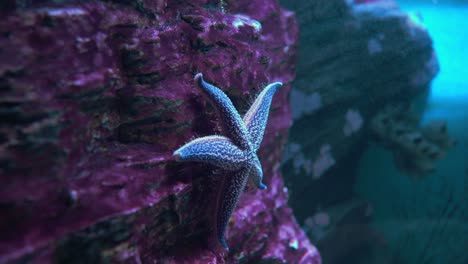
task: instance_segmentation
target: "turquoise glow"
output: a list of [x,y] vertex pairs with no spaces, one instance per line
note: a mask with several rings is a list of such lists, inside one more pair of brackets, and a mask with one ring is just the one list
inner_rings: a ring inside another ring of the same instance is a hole
[[433,82],[429,103],[434,104],[445,101],[464,103],[468,102],[468,68],[467,64],[468,60],[468,5],[457,5],[457,6],[437,4],[408,4],[402,3],[401,7],[412,14],[419,13],[423,19],[422,23],[425,25],[433,38],[435,50],[436,50],[441,69],[439,74]]

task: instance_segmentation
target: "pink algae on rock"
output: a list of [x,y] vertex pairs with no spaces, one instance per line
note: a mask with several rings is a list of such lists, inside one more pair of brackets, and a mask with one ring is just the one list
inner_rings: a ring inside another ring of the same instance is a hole
[[[291,120],[287,96],[294,74],[298,28],[293,13],[282,9],[275,0],[231,1],[223,13],[213,1],[140,1],[93,2],[78,5],[72,1],[49,1],[23,6],[13,3],[4,10],[0,24],[0,164],[0,264],[20,261],[72,263],[231,263],[247,261],[282,263],[320,263],[320,257],[297,224],[287,203],[287,193],[279,170],[280,156]],[[253,97],[270,81],[281,81],[286,85],[274,99],[268,124],[259,155],[263,166],[267,191],[246,190],[230,223],[227,239],[231,246],[229,254],[208,248],[210,228],[207,219],[213,207],[210,203],[210,188],[216,188],[216,176],[210,177],[211,168],[195,164],[177,164],[171,160],[172,151],[195,137],[213,134],[216,120],[213,109],[203,98],[193,82],[193,75],[202,71],[206,78],[224,89],[239,110],[246,109]]]

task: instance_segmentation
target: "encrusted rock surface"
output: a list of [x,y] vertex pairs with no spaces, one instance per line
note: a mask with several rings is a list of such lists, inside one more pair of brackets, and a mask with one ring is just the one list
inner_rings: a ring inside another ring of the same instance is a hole
[[435,171],[436,167],[435,163],[446,156],[447,151],[456,145],[456,141],[449,136],[446,122],[441,120],[434,120],[422,127],[419,126],[419,119],[413,115],[407,105],[388,105],[372,118],[370,122],[370,129],[384,146],[391,150],[393,154],[396,167],[402,171],[416,179],[421,178]]
[[371,118],[387,104],[397,102],[409,103],[416,98],[427,93],[430,81],[438,73],[438,63],[432,47],[432,41],[427,31],[419,22],[417,16],[404,13],[395,2],[390,0],[370,1],[321,0],[312,2],[306,1],[284,2],[285,6],[297,12],[301,35],[297,75],[291,95],[291,104],[295,106],[293,113],[294,122],[291,128],[283,169],[287,181],[294,187],[291,193],[291,202],[298,217],[301,221],[314,213],[318,206],[324,208],[351,198],[354,179],[354,170],[369,138],[368,124]]
[[[290,203],[299,222],[305,225],[316,215],[328,214],[335,208],[345,208],[349,201],[357,199],[353,191],[358,163],[373,133],[369,130],[370,120],[388,105],[396,103],[411,104],[417,98],[423,101],[432,79],[438,72],[438,62],[432,46],[432,40],[416,14],[408,14],[400,10],[396,2],[389,0],[344,0],[286,1],[281,4],[296,12],[301,33],[300,40],[299,60],[290,100],[293,107],[293,123],[286,149],[282,169],[285,179],[290,190]],[[374,243],[378,234],[362,239],[366,234],[350,233],[349,229],[330,226],[325,237],[311,239],[323,251],[323,263],[348,263],[350,258],[359,263],[366,263],[359,257],[372,251],[359,249],[383,246],[385,243]],[[374,234],[375,230],[367,224],[371,219],[366,220],[354,228],[368,234]]]
[[[320,257],[296,223],[287,202],[288,195],[279,169],[282,150],[291,121],[287,94],[293,79],[298,31],[293,13],[283,10],[274,0],[230,1],[221,10],[218,1],[140,1],[93,2],[77,5],[67,1],[33,2],[10,1],[1,7],[0,40],[0,262],[69,263],[320,263]],[[171,160],[172,151],[195,137],[216,133],[216,120],[213,110],[193,84],[193,75],[202,71],[207,80],[225,89],[237,108],[243,111],[266,83],[281,80],[286,86],[275,96],[264,139],[258,155],[263,165],[267,191],[246,190],[228,228],[227,239],[231,249],[229,253],[210,248],[208,218],[211,209],[210,188],[216,188],[216,175],[210,176],[213,168],[196,164],[177,164]]]

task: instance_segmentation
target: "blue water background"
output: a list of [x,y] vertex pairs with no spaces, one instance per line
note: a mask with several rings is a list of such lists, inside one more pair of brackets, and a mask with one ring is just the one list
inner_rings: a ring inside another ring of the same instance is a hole
[[440,66],[440,74],[433,80],[431,91],[423,115],[422,124],[438,118],[447,121],[449,134],[458,141],[457,146],[449,151],[446,157],[437,163],[436,172],[420,180],[414,180],[396,169],[390,152],[377,145],[372,145],[361,162],[359,175],[355,190],[357,194],[373,203],[375,211],[374,227],[383,233],[394,253],[404,263],[468,263],[468,134],[468,3],[452,5],[428,1],[419,3],[400,1],[401,9],[421,16],[424,24],[432,37]]

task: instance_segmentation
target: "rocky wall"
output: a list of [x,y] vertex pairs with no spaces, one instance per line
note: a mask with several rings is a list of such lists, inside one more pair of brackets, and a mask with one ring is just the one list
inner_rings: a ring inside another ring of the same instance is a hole
[[[295,71],[298,30],[294,14],[283,9],[274,0],[238,1],[137,1],[7,1],[1,5],[0,41],[0,263],[320,263],[320,257],[297,224],[287,203],[288,197],[279,166],[291,119],[287,96]],[[259,154],[263,168],[268,191],[246,190],[229,224],[227,238],[231,248],[229,252],[211,248],[209,236],[212,229],[207,219],[212,213],[211,195],[217,183],[212,167],[198,164],[178,164],[172,160],[172,151],[196,137],[218,133],[216,115],[194,83],[193,76],[201,71],[207,80],[223,89],[241,112],[246,110],[257,93],[270,81],[282,81],[285,85],[274,99],[266,132]]]

